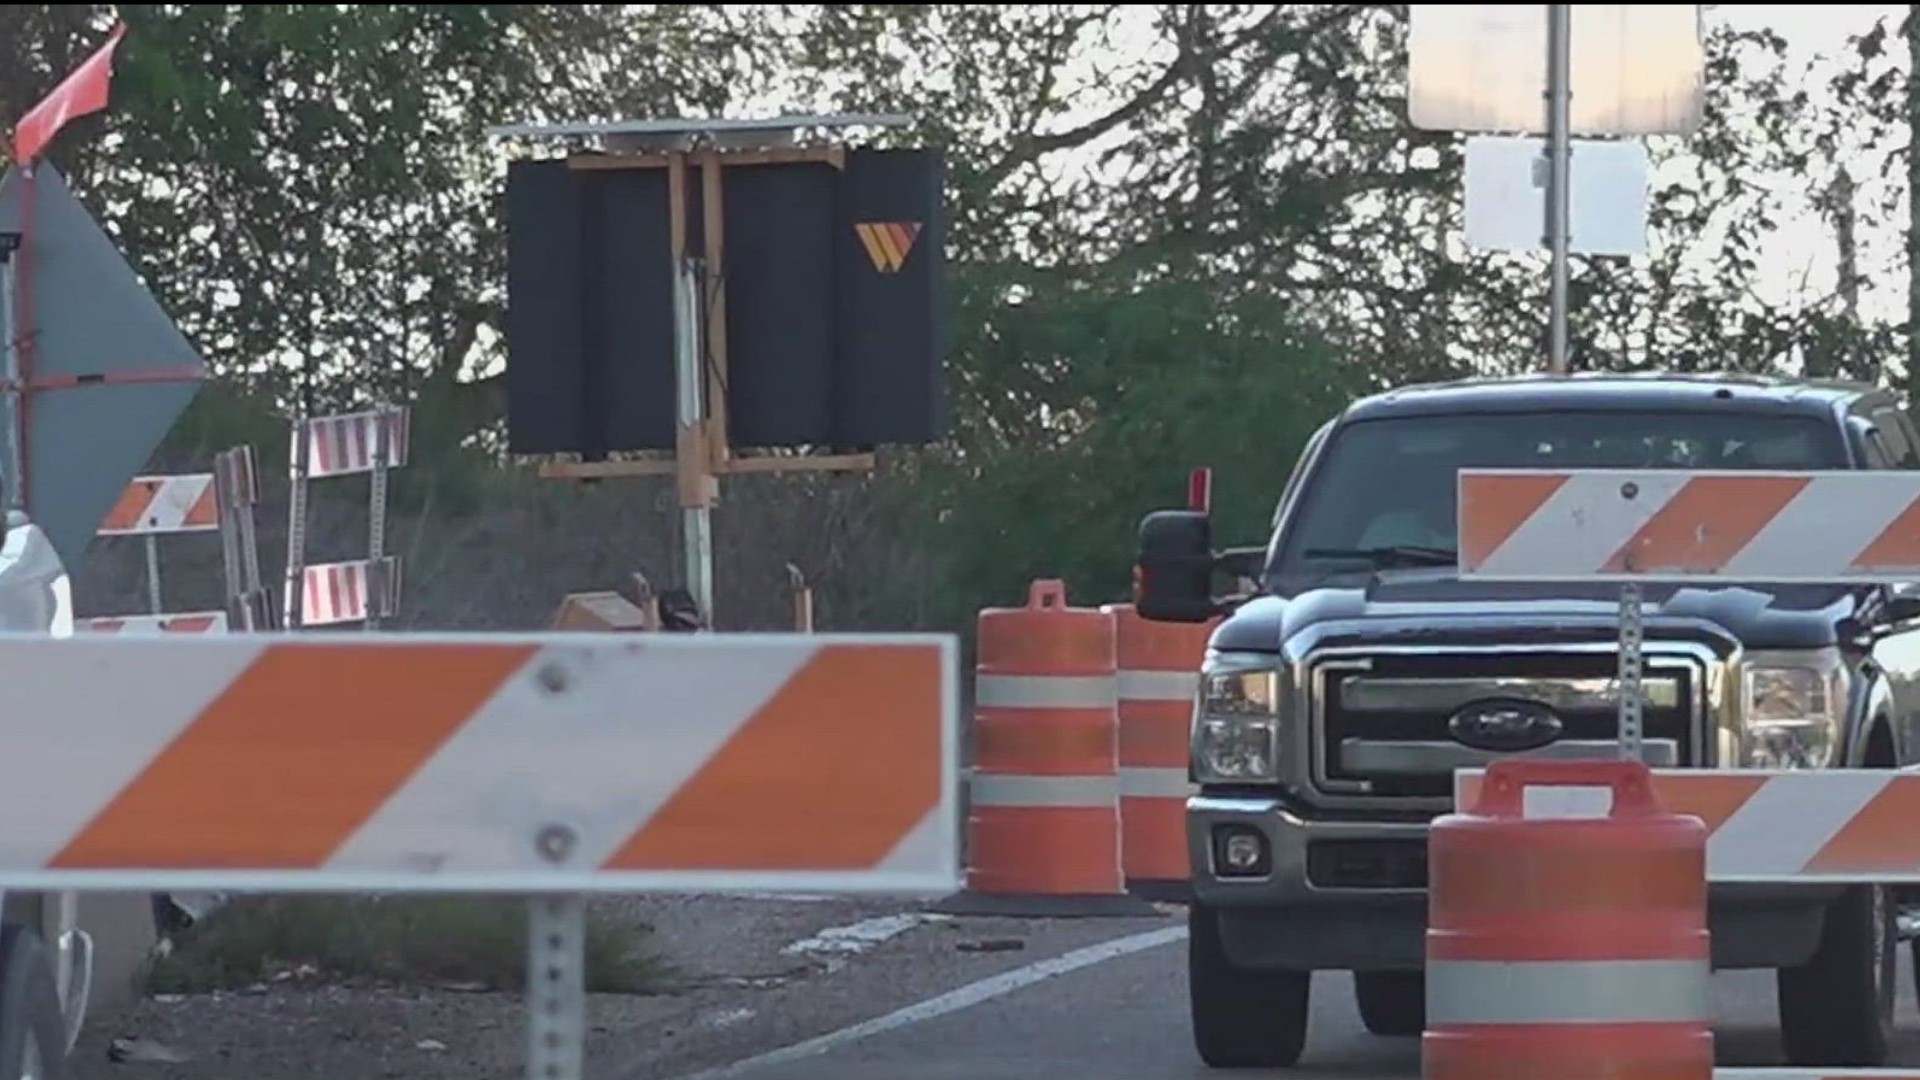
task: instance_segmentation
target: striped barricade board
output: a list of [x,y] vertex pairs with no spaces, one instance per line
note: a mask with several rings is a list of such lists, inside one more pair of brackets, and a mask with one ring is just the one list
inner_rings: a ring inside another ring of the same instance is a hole
[[480,892],[770,891],[945,894],[959,887],[954,639],[930,635],[653,635],[550,633],[308,637],[271,634],[0,636],[0,679],[7,705],[0,750],[0,887],[45,889]]
[[99,536],[159,535],[218,531],[219,525],[214,473],[139,476],[130,482],[96,531]]
[[[1772,770],[1653,769],[1655,793],[1666,811],[1699,817],[1708,828],[1707,874],[1713,882],[1782,882],[1823,880],[1835,882],[1920,883],[1920,772],[1883,769]],[[1606,815],[1612,798],[1607,788],[1541,785],[1523,792],[1526,817],[1594,817]],[[1455,772],[1454,801],[1456,808],[1471,808],[1478,798],[1484,770],[1466,768]]]
[[1713,578],[1781,583],[1823,583],[1920,577],[1920,471],[1784,471],[1598,470],[1462,470],[1457,478],[1459,565],[1462,576],[1514,581],[1620,581]]
[[228,615],[224,610],[153,615],[145,614],[88,617],[77,621],[79,628],[91,633],[116,634],[167,634],[225,633],[228,629]]
[[293,446],[290,461],[298,462],[299,442],[303,435],[307,440],[307,479],[320,479],[371,472],[375,468],[382,425],[386,428],[387,439],[385,461],[387,468],[402,468],[407,464],[410,433],[410,411],[402,406],[341,415],[302,419],[293,425]]
[[[303,566],[302,625],[308,627],[367,621],[369,615],[381,618],[396,617],[400,606],[402,564],[399,556],[387,556],[378,561],[363,559]],[[293,598],[289,595],[282,600],[290,610]]]

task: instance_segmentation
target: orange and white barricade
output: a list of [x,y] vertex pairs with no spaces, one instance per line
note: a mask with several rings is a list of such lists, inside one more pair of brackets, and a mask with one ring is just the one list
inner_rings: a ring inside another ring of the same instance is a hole
[[98,633],[143,634],[158,633],[210,633],[225,632],[228,628],[226,612],[202,612],[170,615],[91,616],[81,621],[88,631]]
[[[302,568],[303,587],[300,608],[303,627],[365,622],[372,616],[397,611],[399,604],[401,567],[398,558],[389,556],[377,562],[365,559],[309,565]],[[287,609],[294,609],[289,598]]]
[[[253,535],[254,511],[258,500],[251,447],[240,446],[216,455],[214,472],[139,476],[129,483],[96,530],[97,538],[140,538],[145,546],[148,611],[140,614],[114,614],[76,619],[76,628],[91,633],[192,633],[225,632],[233,621],[246,628],[263,629],[270,625],[270,612],[263,616]],[[163,536],[218,533],[222,541],[225,576],[225,607],[221,610],[166,612],[163,597],[159,540]]]
[[[1608,1080],[1712,1080],[1714,1056],[1709,997],[1710,965],[1705,868],[1706,829],[1697,819],[1664,812],[1654,798],[1645,765],[1635,761],[1571,762],[1510,759],[1492,765],[1472,809],[1436,819],[1429,839],[1430,911],[1426,961],[1427,1015],[1422,1051],[1424,1080],[1604,1078]],[[1537,816],[1526,803],[1527,787],[1570,784],[1611,788],[1611,810],[1601,817]]]
[[1153,622],[1141,618],[1129,603],[1104,607],[1114,616],[1116,633],[1116,683],[1122,867],[1126,888],[1137,895],[1160,900],[1183,900],[1190,896],[1190,871],[1186,833],[1186,800],[1195,789],[1189,778],[1190,730],[1198,677],[1208,638],[1217,622],[1190,624]]
[[[410,411],[402,406],[382,406],[350,414],[298,419],[292,425],[287,566],[283,598],[288,628],[362,623],[370,631],[398,613],[401,599],[401,559],[385,552],[389,471],[406,466],[409,457]],[[368,474],[368,541],[366,558],[309,566],[306,552],[309,485],[313,480]]]
[[969,786],[966,888],[939,907],[944,912],[1018,915],[1138,914],[1152,908],[1125,892],[1121,870],[1115,674],[1114,618],[1108,611],[1069,607],[1063,583],[1053,579],[1033,582],[1026,607],[982,610],[978,618],[972,775]]
[[[1620,651],[1623,687],[1638,675],[1643,632],[1638,582],[1656,581],[1724,588],[1746,584],[1890,582],[1920,578],[1920,474],[1897,470],[1795,472],[1597,469],[1593,470],[1463,470],[1459,477],[1459,565],[1462,576],[1503,581],[1619,582],[1622,587]],[[1661,769],[1628,762],[1611,766],[1635,771],[1635,791],[1613,784],[1611,811],[1581,788],[1547,789],[1526,803],[1525,816],[1546,818],[1540,826],[1601,826],[1625,816],[1647,818],[1648,803],[1695,825],[1701,839],[1698,868],[1687,872],[1689,891],[1724,882],[1820,882],[1879,886],[1920,884],[1920,837],[1913,825],[1920,802],[1920,775],[1893,769]],[[1695,1058],[1682,1026],[1660,1040],[1619,1032],[1615,1044],[1597,1041],[1580,1046],[1565,1040],[1541,1067],[1528,1071],[1515,1065],[1535,1060],[1509,1052],[1498,1074],[1518,1077],[1596,1075],[1595,1062],[1611,1064],[1623,1049],[1665,1047],[1660,1057],[1631,1060],[1605,1075],[1771,1080],[1920,1077],[1920,1072],[1871,1068],[1714,1069]],[[1656,1002],[1680,1003],[1680,968],[1649,967],[1576,1004],[1583,1027],[1601,1031],[1636,1010],[1652,1021]],[[1679,879],[1610,869],[1586,852],[1580,902],[1607,919],[1648,905],[1646,897],[1681,890]],[[1475,988],[1429,967],[1428,1079],[1436,1080],[1435,1059],[1451,1069],[1448,1045],[1433,1034],[1449,1011],[1480,1009]],[[1511,759],[1455,776],[1456,807],[1510,803],[1513,770],[1582,767]],[[1431,859],[1435,916],[1460,887],[1442,884],[1448,817],[1436,822]],[[1527,948],[1524,926],[1486,927],[1493,948]],[[1689,988],[1706,976],[1688,974],[1685,1009],[1666,1008],[1667,1019],[1677,1025],[1704,995]],[[1639,709],[1622,693],[1622,737],[1631,744]],[[1534,884],[1507,882],[1502,894],[1528,893]],[[1664,920],[1678,956],[1678,916]]]
[[[0,679],[9,704],[0,757],[0,888],[40,890],[202,889],[269,892],[508,893],[534,896],[528,956],[531,1076],[580,1076],[585,893],[756,891],[941,896],[958,886],[955,640],[935,635],[559,634],[278,635],[12,637],[0,642]],[[353,709],[338,707],[341,687],[359,690]]]

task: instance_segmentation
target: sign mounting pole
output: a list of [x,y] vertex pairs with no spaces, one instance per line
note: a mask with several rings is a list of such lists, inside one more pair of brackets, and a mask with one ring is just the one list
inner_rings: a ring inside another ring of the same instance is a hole
[[5,363],[0,375],[6,385],[5,400],[6,431],[4,468],[0,472],[0,488],[4,488],[5,509],[24,509],[22,405],[24,394],[18,344],[14,298],[16,293],[15,256],[21,241],[20,233],[0,233],[0,359]]
[[1568,295],[1570,228],[1569,224],[1571,156],[1570,123],[1570,5],[1548,5],[1547,108],[1548,151],[1547,166],[1546,242],[1550,250],[1550,372],[1564,375],[1568,365]]

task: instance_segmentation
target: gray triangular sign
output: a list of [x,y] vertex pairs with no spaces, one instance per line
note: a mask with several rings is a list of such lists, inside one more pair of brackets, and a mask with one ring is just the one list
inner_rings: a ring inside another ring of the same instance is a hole
[[75,573],[98,526],[130,480],[140,472],[206,378],[206,364],[53,167],[41,161],[31,181],[14,168],[0,176],[0,233],[27,233],[27,240],[14,259],[32,310],[16,310],[30,360],[26,438],[26,511],[51,541],[70,573]]

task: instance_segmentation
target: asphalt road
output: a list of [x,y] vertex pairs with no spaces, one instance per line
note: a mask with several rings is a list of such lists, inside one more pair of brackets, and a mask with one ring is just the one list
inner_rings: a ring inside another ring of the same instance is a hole
[[[1193,1080],[1268,1074],[1208,1071],[1192,1052],[1185,1000],[1185,945],[1177,930],[1161,930],[1147,946],[1008,989],[1021,981],[1017,972],[993,985],[974,984],[866,1023],[869,1032],[842,1030],[798,1047],[697,1074],[700,1080],[1043,1080],[1092,1075],[1122,1080]],[[1299,1067],[1270,1074],[1298,1079],[1415,1080],[1420,1075],[1417,1039],[1381,1039],[1364,1032],[1354,1007],[1350,978],[1342,972],[1317,976],[1312,1001],[1313,1020],[1305,1058]],[[1715,1003],[1719,1063],[1723,1066],[1765,1066],[1778,1064],[1773,977],[1769,972],[1731,972],[1716,976]],[[1920,1030],[1908,957],[1902,949],[1897,1065],[1920,1066]]]

